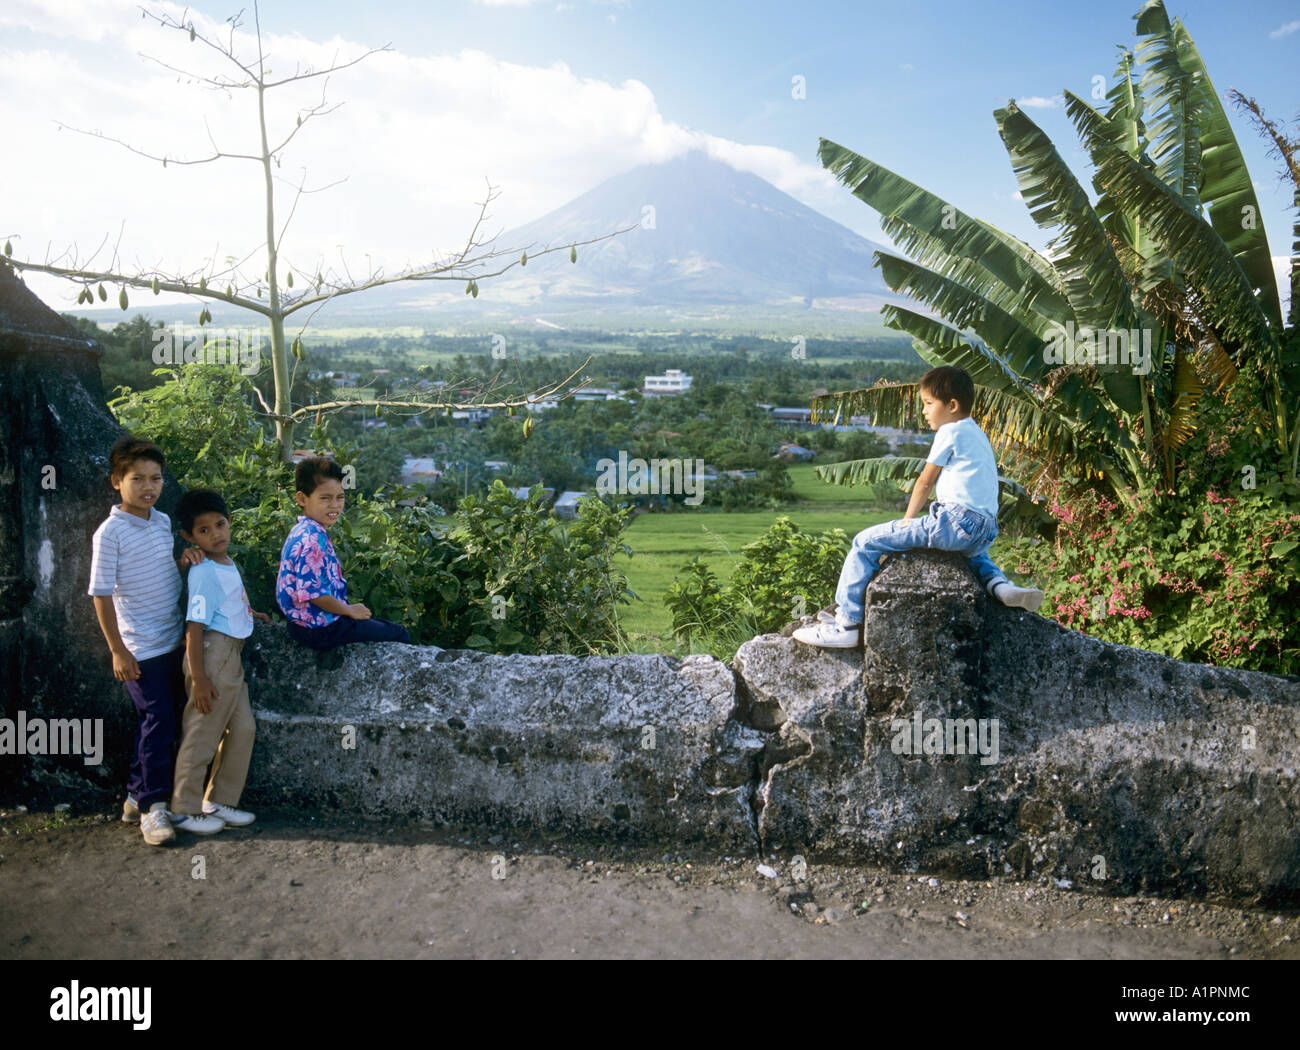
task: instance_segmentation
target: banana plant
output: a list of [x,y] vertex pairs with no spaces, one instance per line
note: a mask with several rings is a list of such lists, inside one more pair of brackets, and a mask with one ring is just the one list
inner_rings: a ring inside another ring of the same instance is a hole
[[[1295,480],[1300,442],[1297,407],[1295,340],[1288,349],[1273,269],[1253,185],[1233,132],[1191,37],[1179,20],[1170,21],[1161,0],[1151,0],[1137,15],[1137,52],[1122,48],[1104,114],[1067,90],[1066,106],[1094,165],[1095,205],[1045,133],[1013,101],[993,114],[1031,216],[1054,235],[1045,254],[836,142],[821,139],[819,159],[851,192],[880,213],[884,230],[909,257],[878,251],[875,259],[889,288],[921,302],[928,314],[897,305],[881,308],[887,325],[909,334],[924,361],[965,367],[978,385],[973,414],[997,449],[1003,471],[1023,484],[1004,492],[1004,508],[1018,505],[1062,477],[1104,486],[1125,502],[1151,487],[1172,485],[1179,471],[1178,451],[1195,432],[1208,397],[1221,397],[1243,369],[1259,374],[1266,394],[1257,425],[1278,450],[1287,477]],[[815,420],[865,412],[878,424],[908,427],[919,418],[915,384],[890,384],[826,395],[813,401]],[[846,462],[817,470],[824,479],[848,483],[910,478],[922,466],[892,459]],[[1072,342],[1089,352],[1068,354]]]

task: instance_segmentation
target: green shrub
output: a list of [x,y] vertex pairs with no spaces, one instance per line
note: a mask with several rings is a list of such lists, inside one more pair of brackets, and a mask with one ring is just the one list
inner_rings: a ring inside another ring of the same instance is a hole
[[673,615],[673,630],[681,638],[718,649],[720,638],[744,640],[758,634],[776,631],[799,616],[811,614],[832,600],[850,540],[841,528],[815,536],[803,532],[788,517],[782,516],[763,535],[741,548],[742,558],[724,587],[698,557],[684,568],[687,578],[669,585],[665,601]]
[[1147,497],[1128,510],[1096,494],[1081,497],[1069,507],[1058,507],[1058,543],[1017,544],[1017,571],[1037,577],[1048,596],[1041,611],[1069,627],[1108,641],[1159,652],[1183,660],[1274,672],[1295,671],[1300,655],[1300,621],[1293,612],[1300,604],[1300,515],[1278,482],[1225,496],[1211,489],[1202,494],[1181,490]]
[[549,516],[542,507],[542,488],[535,484],[526,501],[517,498],[497,479],[484,497],[469,496],[461,501],[448,537],[462,552],[455,566],[465,588],[466,647],[501,651],[596,653],[617,648],[622,638],[615,613],[616,605],[633,597],[625,577],[613,568],[613,555],[632,551],[618,540],[631,511],[612,509],[594,495],[579,501],[578,517],[565,523]]

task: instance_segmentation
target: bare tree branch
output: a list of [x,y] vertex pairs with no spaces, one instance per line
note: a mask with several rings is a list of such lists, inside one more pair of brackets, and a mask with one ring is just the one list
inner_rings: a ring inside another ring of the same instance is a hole
[[209,163],[223,158],[252,160],[261,163],[261,156],[225,152],[218,149],[211,156],[187,160],[154,154],[136,147],[119,138],[107,135],[99,131],[92,131],[79,128],[55,121],[59,128],[117,144],[131,152],[150,160],[160,162],[165,166],[170,165],[189,166]]
[[341,400],[305,406],[294,410],[287,418],[296,423],[317,412],[331,412],[355,408],[415,407],[421,410],[417,415],[440,410],[463,410],[468,408],[497,409],[526,408],[534,402],[545,400],[566,400],[589,384],[591,380],[583,380],[573,387],[566,389],[581,373],[591,361],[590,354],[582,364],[563,380],[550,385],[537,388],[526,394],[494,401],[473,400],[469,402],[457,402],[392,399],[375,399],[367,401]]

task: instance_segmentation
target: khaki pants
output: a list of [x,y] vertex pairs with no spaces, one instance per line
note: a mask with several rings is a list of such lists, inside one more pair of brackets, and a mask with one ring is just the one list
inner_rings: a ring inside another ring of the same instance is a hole
[[[187,654],[182,667],[188,700],[182,716],[180,748],[176,759],[171,811],[177,814],[200,814],[203,800],[232,807],[237,806],[245,784],[255,733],[255,725],[241,661],[243,641],[205,628],[203,658],[205,672],[217,694],[210,713],[201,715],[193,703],[193,680]],[[212,766],[212,775],[204,790],[209,762]]]

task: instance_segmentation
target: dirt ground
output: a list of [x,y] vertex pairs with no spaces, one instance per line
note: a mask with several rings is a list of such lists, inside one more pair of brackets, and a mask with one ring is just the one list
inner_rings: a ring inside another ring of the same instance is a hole
[[1105,897],[1033,880],[964,881],[811,863],[799,880],[788,856],[764,858],[775,878],[758,871],[760,859],[669,855],[615,846],[575,850],[553,843],[465,837],[406,824],[318,823],[294,813],[262,812],[256,824],[203,838],[178,832],[176,844],[158,849],[143,844],[138,828],[99,808],[98,812],[34,812],[0,809],[0,956],[11,959],[178,958],[1079,958],[1158,959],[1300,958],[1300,915],[1152,897]]

